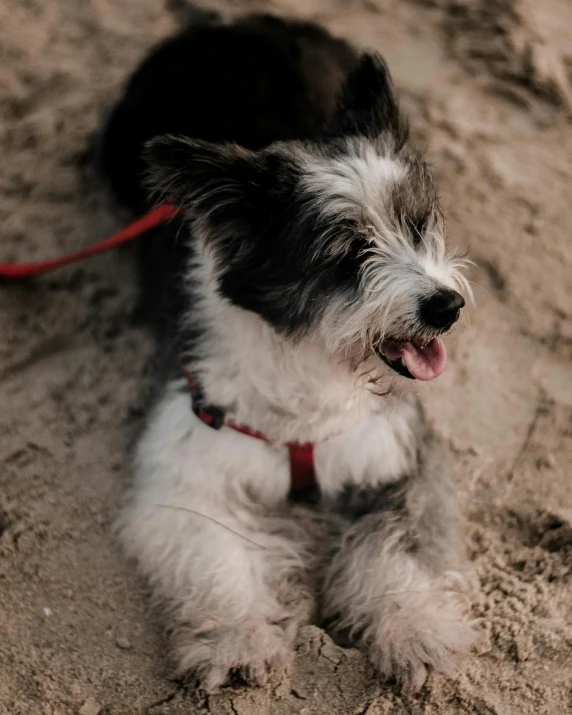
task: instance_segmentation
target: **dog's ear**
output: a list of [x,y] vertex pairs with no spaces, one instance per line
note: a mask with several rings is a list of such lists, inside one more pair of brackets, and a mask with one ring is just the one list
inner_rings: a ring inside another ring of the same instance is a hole
[[342,89],[336,110],[326,133],[331,136],[344,136],[359,135],[374,139],[384,133],[391,135],[398,149],[407,141],[408,131],[407,123],[401,116],[389,71],[382,57],[375,53],[364,53],[347,79]]
[[264,167],[256,153],[235,144],[215,144],[197,139],[167,135],[153,139],[145,145],[144,158],[147,164],[146,184],[152,195],[163,201],[170,201],[191,214],[205,216],[218,207],[256,200],[263,185]]
[[227,215],[235,222],[250,209],[260,205],[263,198],[266,174],[264,164],[256,153],[233,144],[218,144],[181,137],[163,136],[152,140],[145,146],[144,157],[148,166],[146,184],[152,195],[160,200],[175,203],[188,217],[209,221],[224,222]]

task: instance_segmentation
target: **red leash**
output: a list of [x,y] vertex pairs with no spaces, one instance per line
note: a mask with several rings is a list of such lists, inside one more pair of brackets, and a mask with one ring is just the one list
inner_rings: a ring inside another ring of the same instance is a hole
[[[133,240],[177,215],[179,209],[171,204],[161,204],[110,237],[94,245],[59,258],[29,263],[0,263],[0,279],[22,279],[35,276],[106,251]],[[287,447],[289,451],[291,482],[291,491],[299,491],[317,485],[314,463],[314,445],[310,443],[289,442],[282,445]],[[241,433],[271,444],[276,444],[260,433],[226,419],[215,413],[215,408],[206,408],[198,405],[193,405],[195,413],[208,427],[219,428],[223,424]],[[192,394],[197,393],[197,383],[185,372]]]
[[134,240],[142,234],[174,217],[178,212],[178,208],[169,204],[161,204],[110,237],[94,245],[59,258],[29,263],[0,263],[0,279],[19,279],[31,277],[106,251],[127,242]]

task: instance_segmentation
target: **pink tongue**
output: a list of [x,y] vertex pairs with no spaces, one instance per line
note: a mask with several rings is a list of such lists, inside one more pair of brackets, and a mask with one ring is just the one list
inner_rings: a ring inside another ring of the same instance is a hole
[[401,349],[401,356],[405,365],[413,377],[419,380],[428,381],[440,376],[446,367],[447,357],[445,347],[442,341],[438,338],[434,338],[423,348],[413,343],[404,343]]

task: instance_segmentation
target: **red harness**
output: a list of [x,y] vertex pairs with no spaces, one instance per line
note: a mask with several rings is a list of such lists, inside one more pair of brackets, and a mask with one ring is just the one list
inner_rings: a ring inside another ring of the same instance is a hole
[[308,489],[317,485],[314,462],[314,444],[297,442],[277,443],[270,440],[263,434],[248,427],[235,423],[231,418],[226,418],[223,412],[218,408],[203,405],[203,396],[196,380],[183,368],[193,399],[193,410],[198,418],[205,424],[214,429],[220,429],[223,425],[236,431],[269,444],[288,447],[289,454],[291,491],[300,491]]
[[[0,279],[21,279],[32,277],[106,251],[136,238],[172,218],[178,213],[179,209],[171,204],[161,204],[110,237],[89,247],[59,258],[29,263],[0,263]],[[287,447],[289,452],[291,485],[291,491],[301,491],[317,485],[314,462],[314,443],[289,442],[284,444],[272,442],[261,433],[244,426],[236,424],[217,408],[204,406],[200,399],[200,390],[195,380],[184,371],[193,397],[193,409],[201,421],[215,429],[219,429],[224,425],[241,433],[270,444],[275,444]]]

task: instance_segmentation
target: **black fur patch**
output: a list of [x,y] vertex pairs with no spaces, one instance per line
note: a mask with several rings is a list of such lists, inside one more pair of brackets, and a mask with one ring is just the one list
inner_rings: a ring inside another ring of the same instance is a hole
[[145,167],[142,155],[143,145],[155,136],[174,134],[216,142],[233,142],[251,149],[259,149],[277,140],[315,138],[332,115],[340,86],[356,60],[356,53],[345,41],[334,38],[315,24],[282,20],[272,16],[256,15],[241,19],[230,25],[221,25],[215,17],[202,16],[179,34],[169,39],[154,49],[129,80],[123,96],[115,107],[105,129],[101,144],[101,162],[103,171],[120,201],[140,213],[148,204],[142,180]]
[[[300,169],[294,158],[280,148],[256,153],[233,145],[220,145],[174,138],[161,138],[153,141],[147,150],[154,185],[160,188],[162,197],[185,207],[191,220],[207,226],[207,241],[213,248],[220,268],[219,281],[221,293],[236,305],[257,313],[281,332],[294,336],[311,327],[336,292],[351,300],[357,297],[361,243],[352,222],[340,217],[322,217],[310,197],[299,188]],[[323,237],[333,232],[339,240],[346,232],[348,249],[345,255],[321,256]]]
[[359,135],[374,139],[382,133],[392,136],[397,151],[403,147],[408,137],[408,125],[400,113],[388,68],[382,57],[378,54],[366,53],[362,57],[350,75],[343,89],[337,109],[331,122],[325,131],[326,135],[337,136]]
[[348,483],[333,497],[329,497],[325,506],[327,512],[333,512],[352,522],[370,514],[383,513],[396,515],[406,510],[406,496],[409,483],[409,478],[402,478],[396,482],[366,487]]

